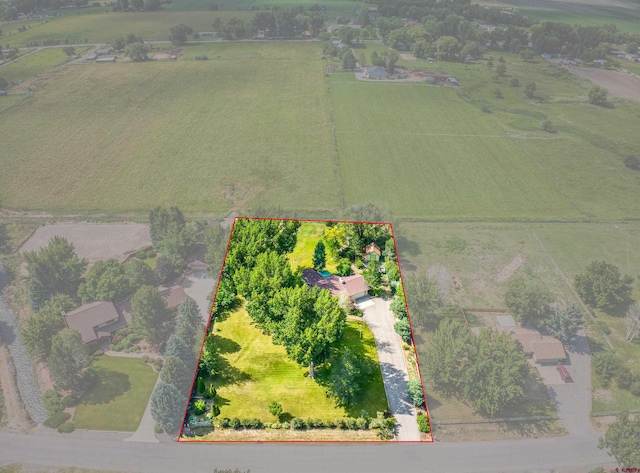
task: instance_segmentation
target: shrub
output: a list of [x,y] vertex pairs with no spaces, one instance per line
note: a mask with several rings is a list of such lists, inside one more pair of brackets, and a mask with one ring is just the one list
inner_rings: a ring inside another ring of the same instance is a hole
[[541,130],[546,132],[553,133],[556,131],[551,121],[549,120],[545,120],[541,122],[540,127]]
[[205,391],[205,384],[203,379],[201,376],[197,378],[197,391],[200,393],[204,393]]
[[394,330],[400,335],[404,342],[409,343],[411,342],[411,330],[408,321],[405,319],[401,319],[394,324]]
[[615,377],[618,387],[622,389],[629,389],[634,381],[634,378],[632,373],[628,367],[624,365],[618,367]]
[[70,433],[74,431],[75,430],[75,426],[73,422],[65,422],[58,427],[58,432],[63,433]]
[[634,170],[640,170],[640,160],[637,156],[631,155],[627,155],[624,160],[624,163],[626,167]]
[[236,417],[235,417],[229,421],[229,427],[236,430],[240,428],[241,426],[241,420]]
[[633,394],[640,397],[640,381],[636,381],[632,383],[629,390]]
[[610,335],[611,333],[611,331],[609,327],[604,321],[599,320],[597,321],[596,322],[596,327],[606,335]]
[[422,406],[424,403],[423,391],[419,380],[411,380],[408,384],[408,394],[414,405],[418,407]]
[[59,412],[50,416],[43,424],[47,427],[54,428],[58,427],[70,419],[71,415],[69,413],[62,411],[64,412]]
[[281,424],[281,428],[287,430],[291,428],[291,426],[289,422],[284,422]]
[[160,434],[164,432],[164,430],[160,425],[156,424],[154,428],[154,432],[157,434]]
[[293,429],[300,430],[305,428],[306,427],[305,423],[302,419],[298,418],[293,418],[291,421],[291,426]]
[[61,402],[64,407],[69,407],[74,406],[77,402],[78,400],[72,395],[68,395],[63,398]]
[[336,424],[335,421],[331,420],[325,422],[325,427],[327,428],[334,429],[336,428]]
[[482,107],[482,112],[485,113],[490,113],[490,108],[488,104],[484,104]]
[[145,363],[149,363],[150,361],[150,360],[149,356],[145,355],[142,357],[142,361]]
[[251,419],[244,418],[240,420],[240,422],[241,426],[245,428],[251,428]]
[[44,404],[48,414],[51,416],[58,413],[63,411],[64,407],[61,401],[59,394],[54,390],[48,390],[43,394],[43,398]]
[[510,85],[513,87],[519,87],[520,84],[518,79],[514,77],[510,80]]
[[225,428],[229,428],[230,426],[230,419],[228,418],[224,418],[219,421],[219,427],[224,429]]
[[357,260],[356,258],[355,264],[357,269],[360,269],[364,268],[364,263],[358,258]]
[[493,93],[496,98],[502,98],[504,97],[502,91],[499,89],[495,89]]
[[193,406],[194,410],[194,414],[197,416],[202,414],[205,413],[207,406],[206,407],[206,403],[203,399],[199,399],[194,402]]
[[203,397],[207,399],[212,399],[216,397],[217,392],[212,383],[204,390]]
[[336,418],[335,420],[335,424],[336,428],[345,429],[346,429],[346,424],[344,419],[342,418]]
[[368,429],[369,423],[369,419],[368,419],[364,417],[360,417],[356,419],[356,424],[358,429],[363,430],[364,430]]
[[602,380],[604,386],[607,387],[610,381],[616,372],[618,365],[618,359],[613,351],[602,351],[593,355],[592,360],[592,365],[596,373]]
[[162,370],[163,364],[163,360],[159,358],[153,362],[153,366],[155,370],[156,371],[158,372]]
[[417,417],[417,421],[419,428],[420,432],[429,433],[430,431],[430,427],[428,418],[424,415],[418,415]]
[[358,425],[355,418],[349,417],[345,419],[345,422],[347,429],[352,430],[356,430],[358,429]]

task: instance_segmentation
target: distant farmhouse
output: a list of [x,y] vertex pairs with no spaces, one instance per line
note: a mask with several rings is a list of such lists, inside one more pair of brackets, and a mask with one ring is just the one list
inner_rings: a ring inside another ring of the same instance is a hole
[[318,273],[315,269],[308,268],[303,270],[302,277],[306,284],[313,287],[318,287],[322,289],[328,289],[333,296],[338,296],[342,293],[345,293],[354,301],[362,297],[366,296],[370,288],[366,283],[364,277],[360,274],[342,277],[334,275],[328,277],[324,277]]
[[385,69],[383,67],[379,66],[373,66],[365,69],[365,75],[364,73],[365,78],[372,79],[387,79],[387,73]]
[[[128,300],[118,304],[111,302],[101,301],[84,304],[78,308],[63,315],[66,326],[79,332],[84,343],[95,345],[105,341],[110,341],[111,335],[117,330],[130,325],[131,321],[131,302]],[[187,296],[181,286],[158,289],[170,309],[175,311]]]
[[511,326],[509,327],[498,327],[499,330],[507,333],[521,344],[525,353],[530,357],[532,357],[534,362],[538,364],[555,364],[566,359],[566,353],[562,344],[558,339],[550,336],[542,335],[537,330],[524,327]]

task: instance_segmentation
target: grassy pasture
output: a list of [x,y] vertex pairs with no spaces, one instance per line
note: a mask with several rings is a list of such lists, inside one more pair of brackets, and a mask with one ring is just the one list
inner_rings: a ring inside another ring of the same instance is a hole
[[[339,191],[332,170],[333,151],[327,106],[324,96],[323,64],[319,61],[268,60],[188,61],[77,65],[58,69],[56,74],[39,87],[33,98],[12,108],[11,113],[0,114],[0,123],[7,138],[0,161],[4,169],[0,181],[0,204],[7,207],[86,210],[107,209],[112,212],[147,209],[160,204],[175,203],[188,212],[227,212],[233,208],[243,209],[264,201],[290,209],[334,209],[339,207]],[[263,55],[272,56],[269,51],[292,48],[290,44],[262,44]],[[317,44],[296,45],[304,51],[316,51]],[[210,50],[214,56],[217,45],[211,45]]]
[[[379,367],[374,337],[368,327],[364,326],[363,339],[359,338],[360,325],[349,320],[340,345],[352,347],[355,352],[367,357],[375,363],[377,371],[370,376],[365,384],[363,394],[355,405],[346,410],[336,406],[334,400],[326,396],[325,389],[317,382],[308,377],[308,368],[299,366],[288,358],[284,347],[273,344],[270,337],[254,326],[245,310],[240,308],[215,326],[216,342],[222,356],[221,373],[213,382],[218,392],[217,402],[221,409],[221,417],[258,418],[266,422],[276,420],[268,411],[268,404],[275,400],[283,405],[282,420],[298,417],[309,417],[330,420],[350,414],[357,417],[363,408],[371,414],[387,409],[386,397]],[[318,378],[328,375],[319,370]]]
[[11,64],[9,64],[0,68],[0,77],[2,77],[10,83],[23,80],[45,71],[51,67],[64,61],[67,57],[65,53],[60,49],[44,49],[28,55]]
[[627,17],[626,18],[619,12],[614,13],[615,16],[607,16],[588,13],[584,13],[577,11],[571,11],[531,8],[519,8],[518,11],[523,15],[543,21],[563,22],[573,25],[577,24],[587,26],[601,26],[607,23],[611,23],[616,25],[620,31],[635,33],[640,33],[640,24],[636,21]]
[[514,140],[481,111],[461,100],[453,89],[419,84],[366,83],[355,81],[350,73],[333,74],[330,82],[336,125],[346,205],[370,200],[388,202],[397,216],[417,218],[551,218],[555,216],[574,218],[579,215],[556,189],[550,185],[545,177],[519,150]]
[[92,366],[99,372],[99,380],[96,385],[83,395],[77,408],[73,420],[76,428],[93,430],[136,431],[158,376],[151,368],[140,359],[102,356],[93,361]]
[[68,38],[70,43],[99,42],[109,42],[118,36],[125,36],[130,33],[142,36],[146,40],[168,40],[170,28],[182,22],[197,31],[211,31],[214,18],[220,17],[226,20],[233,17],[248,20],[253,17],[253,13],[246,11],[185,11],[171,12],[159,11],[157,12],[132,12],[128,13],[116,12],[86,13],[51,19],[43,23],[37,23],[30,29],[24,32],[16,32],[3,40],[16,47],[24,46],[28,43],[39,42],[54,39],[61,42]]

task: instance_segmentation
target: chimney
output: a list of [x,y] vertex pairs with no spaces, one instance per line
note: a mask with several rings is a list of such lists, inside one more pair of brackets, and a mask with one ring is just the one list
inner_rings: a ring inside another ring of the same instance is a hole
[[339,279],[340,284],[345,284],[345,282],[343,278],[341,276]]

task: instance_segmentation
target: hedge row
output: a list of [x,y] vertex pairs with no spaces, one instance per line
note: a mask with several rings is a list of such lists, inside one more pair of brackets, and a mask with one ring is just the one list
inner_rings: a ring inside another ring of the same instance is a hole
[[252,419],[224,418],[214,421],[214,426],[221,429],[286,429],[302,430],[307,429],[321,429],[326,428],[330,429],[357,430],[392,428],[395,422],[394,418],[385,418],[381,416],[373,420],[367,417],[353,418],[349,417],[326,421],[318,419],[310,419],[294,418],[289,422],[284,422],[264,423],[256,418]]
[[71,415],[67,412],[61,411],[63,412],[58,412],[50,416],[44,423],[45,427],[57,428],[70,419]]

